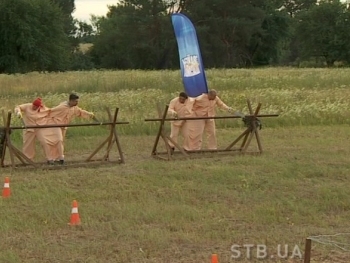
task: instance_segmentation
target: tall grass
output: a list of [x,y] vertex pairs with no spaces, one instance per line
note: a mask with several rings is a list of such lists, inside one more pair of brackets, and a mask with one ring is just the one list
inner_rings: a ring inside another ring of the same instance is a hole
[[[34,73],[23,75],[0,75],[0,101],[2,106],[7,109],[12,109],[16,104],[30,102],[37,96],[41,96],[48,107],[52,107],[67,99],[70,92],[77,92],[81,97],[80,107],[95,112],[99,119],[106,119],[105,106],[113,108],[120,107],[120,120],[130,121],[130,125],[120,127],[120,133],[125,134],[151,134],[157,129],[157,123],[144,122],[144,119],[158,117],[156,109],[156,102],[164,106],[183,89],[179,71],[145,71],[131,70],[129,71],[107,71],[73,72],[44,74]],[[350,69],[305,69],[283,68],[266,68],[264,69],[212,69],[207,71],[208,87],[217,89],[222,100],[235,109],[248,113],[246,100],[251,99],[254,108],[260,101],[262,104],[261,114],[279,114],[279,118],[266,118],[262,120],[265,127],[329,124],[349,124],[350,93]],[[243,124],[236,120],[228,119],[217,121],[217,127],[221,128],[230,127],[238,127]],[[76,128],[74,131],[88,136],[90,128]],[[219,111],[219,115],[227,114]]]

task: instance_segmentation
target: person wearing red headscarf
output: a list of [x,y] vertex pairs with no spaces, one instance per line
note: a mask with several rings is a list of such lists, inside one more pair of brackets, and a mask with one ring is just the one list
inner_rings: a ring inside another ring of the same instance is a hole
[[[24,127],[31,126],[43,125],[47,122],[45,118],[49,112],[47,108],[43,104],[41,98],[37,98],[31,103],[27,103],[16,106],[14,111],[17,117],[23,120]],[[35,139],[38,138],[38,129],[30,128],[23,130],[23,152],[29,159],[33,160],[35,156]],[[45,151],[45,145],[42,144],[43,147]]]

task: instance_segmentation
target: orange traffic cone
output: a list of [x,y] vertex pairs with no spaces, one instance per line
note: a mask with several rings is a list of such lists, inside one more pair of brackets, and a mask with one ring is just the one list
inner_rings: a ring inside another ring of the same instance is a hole
[[212,254],[211,263],[218,263],[218,258],[217,254]]
[[6,177],[5,180],[4,186],[2,194],[2,198],[3,197],[5,198],[10,196],[10,190],[9,181],[9,177]]
[[71,216],[69,225],[80,225],[81,221],[80,223],[80,217],[78,211],[78,205],[76,200],[74,200],[72,205]]

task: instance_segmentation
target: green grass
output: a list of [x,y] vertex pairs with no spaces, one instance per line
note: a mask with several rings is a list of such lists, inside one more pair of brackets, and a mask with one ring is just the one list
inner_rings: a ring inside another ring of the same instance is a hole
[[[10,176],[12,195],[9,199],[0,200],[0,236],[2,243],[0,262],[209,262],[210,253],[218,253],[222,262],[230,262],[232,244],[266,244],[271,251],[280,244],[298,245],[303,250],[305,238],[311,235],[346,233],[349,226],[349,205],[350,191],[347,184],[350,167],[348,160],[350,151],[347,145],[349,130],[348,126],[316,126],[310,127],[264,129],[261,133],[265,153],[259,157],[247,156],[206,155],[202,158],[169,162],[152,159],[149,154],[153,144],[154,136],[121,136],[121,141],[127,164],[113,166],[46,171],[27,169],[19,169],[12,172],[8,169],[3,169],[1,177]],[[94,137],[72,138],[67,139],[68,160],[79,159],[91,152],[103,138]],[[349,259],[338,251],[330,251],[331,247],[314,243],[313,250],[314,262],[321,262],[328,257],[341,255],[347,263]],[[71,203],[74,199],[78,200],[82,227],[68,227]],[[219,130],[220,147],[227,145],[241,131]]]
[[[270,259],[270,255],[276,255],[277,244],[288,244],[290,249],[298,245],[303,252],[306,238],[310,236],[343,233],[348,233],[350,212],[350,191],[348,186],[350,166],[348,159],[350,155],[347,98],[349,86],[334,85],[336,78],[339,83],[350,77],[347,70],[331,71],[316,70],[266,69],[262,70],[211,71],[208,77],[211,83],[231,82],[231,73],[240,72],[243,85],[254,84],[260,76],[261,87],[242,88],[238,93],[223,87],[222,96],[225,100],[240,101],[243,108],[245,104],[244,94],[251,97],[255,106],[258,101],[264,100],[262,112],[272,112],[287,106],[294,110],[280,117],[263,121],[263,128],[260,133],[264,151],[261,156],[211,154],[199,155],[188,160],[176,157],[174,161],[169,162],[153,159],[151,153],[157,129],[156,124],[144,123],[143,118],[156,116],[155,101],[150,94],[156,94],[164,104],[178,90],[171,88],[164,90],[156,83],[153,88],[114,91],[110,93],[95,91],[83,93],[81,104],[88,109],[115,102],[120,105],[120,118],[131,121],[130,125],[118,127],[122,149],[125,155],[126,164],[56,170],[15,169],[5,168],[0,169],[0,181],[10,175],[11,197],[7,199],[0,199],[0,262],[12,263],[25,262],[138,262],[151,263],[210,262],[211,253],[219,254],[219,262],[236,262],[232,257],[231,245],[266,244],[269,250],[269,259],[256,259],[256,249],[249,260],[242,256],[239,262],[302,262],[298,260]],[[87,129],[69,128],[66,144],[67,162],[85,158],[108,136],[108,130],[100,127],[92,127]],[[312,251],[312,262],[349,262],[350,254],[338,248],[313,242]],[[225,122],[218,122],[218,139],[220,148],[227,146],[244,130],[239,120],[234,120],[232,125]],[[56,91],[51,94],[46,90],[42,94],[46,102],[54,104],[65,98],[67,90],[58,89],[66,79],[62,78],[55,87]],[[12,90],[0,99],[6,110],[17,103],[27,102],[34,95],[19,98]],[[75,227],[68,226],[73,199],[78,201],[82,225]],[[21,131],[14,131],[11,135],[16,146],[21,147]],[[322,75],[326,76],[324,81],[335,89],[314,85]],[[349,235],[336,237],[339,242],[350,244]],[[333,114],[318,109],[322,104],[326,110],[335,103]],[[148,73],[151,79],[160,72],[139,73],[142,80]],[[0,79],[13,78],[18,81],[27,76],[0,76]],[[42,151],[38,148],[37,161],[42,161]],[[290,113],[300,108],[300,115],[294,116]],[[102,72],[100,77],[106,74],[121,74],[118,72]],[[274,80],[274,72],[283,80]],[[106,118],[101,109],[98,117]],[[112,158],[118,157],[114,147]],[[44,78],[52,78],[56,75],[48,75]],[[282,87],[275,83],[286,83]],[[256,148],[254,140],[251,147]],[[161,142],[160,150],[164,148]]]

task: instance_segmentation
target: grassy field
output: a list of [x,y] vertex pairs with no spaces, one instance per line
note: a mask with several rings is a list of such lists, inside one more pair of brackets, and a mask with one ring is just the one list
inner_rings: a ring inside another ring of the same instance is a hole
[[[120,107],[120,119],[131,122],[118,128],[126,163],[94,167],[53,170],[16,169],[0,168],[1,180],[9,175],[12,194],[9,199],[0,199],[0,263],[30,262],[64,262],[201,263],[210,262],[211,253],[219,254],[219,262],[303,262],[298,257],[292,258],[292,250],[296,246],[304,253],[305,238],[310,236],[342,234],[331,239],[346,250],[312,241],[312,262],[349,262],[350,190],[348,186],[350,169],[349,124],[350,69],[308,69],[270,68],[250,70],[207,70],[209,88],[216,88],[225,102],[236,109],[247,113],[246,98],[251,99],[254,108],[258,102],[262,102],[261,114],[278,113],[280,117],[263,119],[263,128],[260,132],[264,152],[261,156],[209,154],[194,157],[188,160],[178,159],[168,162],[154,159],[150,156],[158,124],[145,122],[143,118],[156,117],[156,102],[164,105],[182,89],[179,71],[72,72],[56,74],[0,75],[0,103],[5,110],[13,109],[14,105],[31,101],[40,95],[48,106],[53,106],[65,99],[74,90],[81,95],[81,107],[96,112],[98,119],[107,119],[103,106]],[[100,127],[69,128],[66,144],[67,161],[80,160],[89,155],[108,134],[108,130]],[[219,147],[224,148],[245,129],[240,120],[217,121]],[[232,245],[267,245],[266,259],[258,258],[256,246],[248,259],[244,247],[239,249],[241,256],[236,259],[237,251],[232,251]],[[73,199],[78,201],[82,225],[75,227],[68,226]],[[277,245],[288,245],[289,253],[285,260],[278,256]],[[16,146],[21,148],[21,132],[15,130],[11,136]],[[41,151],[38,147],[37,161],[42,161]],[[117,158],[115,146],[112,158]],[[254,140],[250,149],[257,148]],[[15,118],[13,124],[19,124]]]

